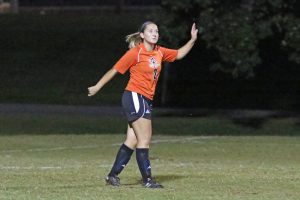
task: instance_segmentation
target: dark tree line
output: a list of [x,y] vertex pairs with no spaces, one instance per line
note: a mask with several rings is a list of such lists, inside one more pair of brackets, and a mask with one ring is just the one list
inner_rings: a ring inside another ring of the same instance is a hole
[[161,0],[19,0],[20,4],[23,6],[95,6],[118,5],[122,5],[120,6],[127,5],[159,5],[161,2]]
[[200,31],[199,38],[192,51],[186,59],[175,63],[169,68],[167,97],[163,105],[187,106],[211,108],[239,108],[262,109],[300,109],[300,9],[300,1],[294,0],[229,0],[225,1],[219,0],[162,0],[162,15],[158,18],[163,45],[174,47],[178,47],[186,42],[192,22],[196,22]]
[[268,39],[274,40],[274,43],[279,43],[278,48],[283,54],[287,54],[289,62],[300,64],[300,2],[296,0],[229,0],[225,1],[219,0],[163,0],[162,5],[164,13],[161,28],[164,33],[166,43],[178,44],[185,38],[190,26],[193,21],[197,22],[200,30],[200,37],[206,44],[206,48],[214,51],[217,55],[215,61],[210,65],[210,69],[214,71],[221,71],[230,74],[235,77],[243,75],[243,76],[250,77],[254,75],[254,68],[263,62],[260,52],[262,42]]

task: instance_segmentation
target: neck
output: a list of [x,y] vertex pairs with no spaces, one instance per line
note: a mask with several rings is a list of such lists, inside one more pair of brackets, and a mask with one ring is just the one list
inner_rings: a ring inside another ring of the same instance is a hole
[[154,49],[155,45],[156,44],[151,44],[145,41],[143,43],[147,51],[152,51]]

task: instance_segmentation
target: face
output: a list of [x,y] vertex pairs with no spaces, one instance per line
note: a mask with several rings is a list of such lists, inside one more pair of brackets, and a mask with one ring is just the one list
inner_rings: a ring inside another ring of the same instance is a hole
[[148,24],[145,29],[144,32],[141,33],[141,37],[143,38],[144,42],[146,42],[150,44],[156,44],[159,38],[158,28],[157,25],[153,24]]

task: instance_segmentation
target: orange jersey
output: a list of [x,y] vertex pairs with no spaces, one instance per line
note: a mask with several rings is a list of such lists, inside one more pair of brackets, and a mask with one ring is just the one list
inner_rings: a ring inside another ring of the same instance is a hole
[[130,79],[127,85],[126,90],[127,90],[139,93],[152,100],[154,95],[156,86],[161,70],[161,66],[163,61],[171,62],[175,61],[178,52],[177,50],[169,49],[160,46],[156,46],[154,50],[148,52],[142,42],[141,44],[127,51],[121,58],[114,66],[114,67],[119,73],[124,74],[130,68]]

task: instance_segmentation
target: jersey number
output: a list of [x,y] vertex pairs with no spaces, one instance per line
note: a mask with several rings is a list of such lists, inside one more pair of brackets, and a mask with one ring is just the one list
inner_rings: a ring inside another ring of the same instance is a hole
[[153,73],[154,77],[154,80],[156,80],[158,76],[158,72],[157,71],[159,70],[155,69],[154,69]]

